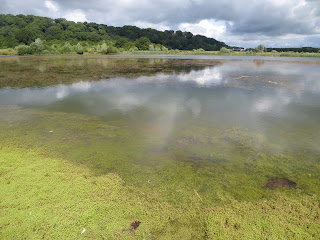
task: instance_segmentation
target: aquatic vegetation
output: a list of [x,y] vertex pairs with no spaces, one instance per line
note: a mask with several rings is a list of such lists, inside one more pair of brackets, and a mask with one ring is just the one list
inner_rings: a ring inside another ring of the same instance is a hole
[[[281,239],[285,238],[316,239],[320,237],[319,204],[320,180],[318,119],[319,114],[317,89],[312,77],[307,79],[307,84],[300,84],[302,70],[289,78],[278,73],[265,75],[269,66],[279,65],[266,62],[252,63],[213,61],[138,59],[35,58],[29,62],[23,59],[3,61],[6,71],[1,73],[13,80],[13,65],[18,64],[15,88],[36,84],[33,88],[1,89],[0,94],[0,238],[22,238],[37,239],[41,238],[140,239],[169,239],[173,236],[178,239],[231,239],[256,238]],[[317,77],[317,63],[303,65]],[[33,82],[22,76],[23,71],[29,78],[35,71],[39,71]],[[99,81],[101,75],[122,77]],[[55,85],[57,81],[74,84],[39,88],[45,86]],[[282,87],[267,81],[286,82]],[[50,72],[48,81],[39,81]],[[92,74],[92,82],[84,82]],[[303,67],[294,63],[289,66]],[[313,85],[313,96],[309,91]],[[78,84],[81,74],[83,81]],[[288,66],[283,64],[281,70]]]
[[275,82],[271,81],[268,82],[270,83],[280,85],[282,85],[282,83]]
[[[61,159],[53,159],[45,156],[39,151],[30,150],[8,147],[2,145],[0,153],[1,165],[1,194],[0,220],[1,226],[6,226],[0,230],[0,238],[27,237],[31,239],[43,238],[78,238],[82,235],[91,239],[110,238],[141,238],[150,236],[159,239],[167,239],[174,235],[182,239],[220,238],[222,239],[264,236],[274,239],[286,237],[293,237],[315,239],[320,236],[318,196],[312,195],[306,195],[300,190],[294,190],[287,193],[277,191],[266,197],[254,202],[232,200],[222,189],[216,188],[214,194],[224,198],[223,204],[213,204],[207,196],[199,198],[196,189],[181,188],[179,179],[174,180],[175,189],[180,189],[173,191],[166,185],[146,186],[131,185],[114,173],[110,173],[97,176],[84,165],[72,164]],[[137,219],[141,222],[138,229],[136,224],[127,231],[123,231]],[[173,172],[176,177],[179,170]],[[9,208],[11,215],[6,214]],[[183,200],[183,204],[176,206]],[[131,236],[133,229],[135,234]],[[170,195],[169,200],[165,197]]]

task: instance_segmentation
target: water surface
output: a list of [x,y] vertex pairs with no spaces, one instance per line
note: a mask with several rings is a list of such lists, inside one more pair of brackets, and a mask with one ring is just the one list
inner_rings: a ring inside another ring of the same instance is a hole
[[[94,57],[87,59],[80,58],[50,59],[20,59],[2,63],[11,79],[16,75],[18,80],[14,86],[9,82],[6,87],[0,89],[0,125],[2,129],[0,136],[4,142],[30,148],[38,148],[70,161],[87,165],[98,174],[113,172],[118,174],[129,184],[156,189],[165,188],[164,196],[178,203],[184,203],[178,192],[187,189],[196,189],[208,201],[222,201],[226,199],[255,200],[268,197],[270,193],[262,188],[271,177],[284,177],[296,182],[299,189],[309,194],[318,194],[320,148],[320,62],[250,59],[230,60],[138,59],[107,59]],[[20,68],[30,70],[30,80],[38,78],[31,87],[28,80],[18,73]],[[47,75],[54,80],[47,84],[37,84]],[[73,77],[79,73],[69,70],[82,68],[83,76]],[[14,73],[11,69],[13,62],[18,68]],[[125,71],[129,65],[132,71]]]

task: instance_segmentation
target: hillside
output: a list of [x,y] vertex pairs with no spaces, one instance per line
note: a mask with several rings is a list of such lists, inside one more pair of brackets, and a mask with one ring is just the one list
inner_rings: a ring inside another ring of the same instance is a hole
[[[143,29],[133,26],[114,27],[103,24],[99,24],[91,22],[78,22],[68,21],[62,18],[55,19],[30,15],[22,15],[0,14],[0,48],[12,48],[22,43],[26,44],[30,44],[39,38],[48,42],[55,42],[59,43],[64,42],[75,44],[80,41],[85,41],[93,43],[97,43],[103,41],[117,41],[117,47],[123,47],[127,48],[134,47],[138,47],[136,41],[141,38],[148,43],[144,44],[144,48],[150,43],[162,45],[169,49],[190,50],[194,49],[217,50],[227,45],[214,39],[199,35],[194,35],[190,32],[175,31],[169,30],[163,32],[151,28]],[[146,50],[148,49],[138,49],[141,50]]]

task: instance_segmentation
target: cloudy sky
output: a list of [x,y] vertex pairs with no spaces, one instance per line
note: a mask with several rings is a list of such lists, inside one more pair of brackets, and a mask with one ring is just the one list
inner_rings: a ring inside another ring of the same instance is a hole
[[169,29],[186,31],[211,37],[224,42],[232,46],[255,47],[259,44],[263,44],[269,47],[296,47],[307,46],[320,47],[320,0],[194,0],[89,0],[0,0],[0,13],[11,14],[31,14],[56,18],[62,17],[69,20],[93,22],[116,26],[133,25],[143,28],[149,27],[161,30]]

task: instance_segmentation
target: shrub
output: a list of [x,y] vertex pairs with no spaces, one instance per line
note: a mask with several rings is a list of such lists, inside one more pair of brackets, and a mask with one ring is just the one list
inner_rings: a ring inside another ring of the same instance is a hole
[[77,54],[83,54],[84,53],[82,45],[81,45],[79,42],[76,46],[75,50]]
[[109,53],[108,52],[108,47],[106,43],[103,43],[100,48],[100,53],[105,54]]
[[41,51],[45,49],[45,47],[43,41],[39,38],[38,38],[34,41],[36,42],[31,43],[30,47],[32,48],[32,52],[35,53],[41,53]]
[[129,52],[133,52],[138,51],[138,48],[137,47],[133,47],[129,49]]
[[95,46],[93,46],[93,47],[97,53],[106,54],[108,53],[108,47],[106,43],[104,43],[100,45],[101,44],[99,44]]
[[63,47],[63,53],[70,53],[72,51],[72,47],[70,43],[66,42]]
[[43,50],[42,53],[43,54],[48,55],[46,54],[50,54],[50,51],[48,50]]
[[101,45],[97,44],[99,45],[93,46],[93,47],[97,53],[100,53],[101,51]]
[[112,46],[110,46],[109,48],[108,46],[107,53],[108,54],[114,54],[118,53],[118,49],[116,47]]
[[163,46],[161,47],[161,51],[168,52],[169,51],[168,48],[167,48]]
[[88,47],[86,51],[89,53],[93,53],[94,51],[94,49],[90,47]]
[[149,48],[148,50],[151,51],[155,51],[155,49],[152,43],[151,45],[150,43]]
[[31,50],[30,46],[26,45],[20,45],[16,47],[15,50],[16,50],[18,55],[27,55],[32,54],[32,48]]
[[197,49],[193,49],[193,52],[196,53],[201,53],[205,52],[205,50],[201,48]]
[[229,53],[230,53],[230,50],[225,47],[223,47],[220,49],[220,53],[224,54]]

